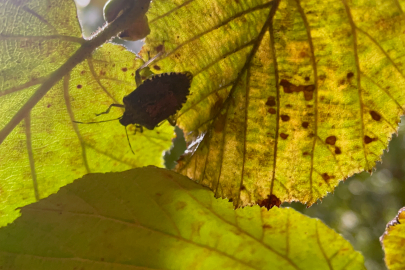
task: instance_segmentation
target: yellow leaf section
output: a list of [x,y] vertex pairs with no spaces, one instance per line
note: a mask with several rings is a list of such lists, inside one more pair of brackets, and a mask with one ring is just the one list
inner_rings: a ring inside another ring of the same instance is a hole
[[[68,93],[70,105],[67,111],[71,120],[86,122],[94,122],[120,118],[125,109],[113,107],[109,113],[97,117],[96,114],[106,111],[110,104],[122,104],[123,97],[135,90],[136,86],[134,77],[136,69],[142,65],[143,61],[138,58],[124,47],[107,43],[93,53],[91,57],[77,66],[70,74]],[[76,136],[77,145],[73,148],[77,149],[76,154],[81,157],[84,173],[97,172],[120,171],[151,164],[163,167],[163,159],[162,152],[170,148],[172,139],[174,135],[173,128],[166,122],[153,130],[143,129],[142,133],[132,125],[127,126],[130,142],[135,155],[131,153],[126,136],[125,128],[117,120],[98,124],[71,124]]]
[[29,112],[23,109],[46,83],[60,71],[60,67],[69,62],[82,43],[91,43],[80,38],[80,27],[77,20],[74,1],[1,1],[0,10],[4,12],[2,19],[0,43],[1,49],[0,64],[0,130],[2,136],[6,126],[13,122],[16,114],[24,114],[23,120],[7,135],[1,138],[0,153],[0,227],[14,220],[20,214],[15,209],[45,197],[81,176],[91,172],[119,171],[150,164],[163,166],[162,152],[170,147],[174,129],[167,124],[152,131],[135,134],[134,127],[128,127],[129,136],[136,155],[132,154],[128,145],[124,127],[117,121],[90,125],[82,125],[71,122],[75,120],[84,122],[105,120],[122,116],[123,111],[115,108],[109,115],[95,117],[95,114],[105,111],[111,103],[122,103],[122,98],[135,89],[134,72],[144,62],[135,59],[135,55],[121,46],[106,44],[74,68],[63,70],[64,75]]
[[[2,20],[0,33],[0,64],[1,83],[0,96],[0,113],[1,117],[0,128],[1,130],[5,125],[22,106],[35,90],[50,74],[61,66],[80,46],[82,42],[80,26],[76,17],[76,9],[74,1],[58,1],[54,0],[48,1],[10,1],[1,1],[0,6]],[[5,97],[7,95],[7,102]]]
[[179,172],[212,189],[217,197],[230,199],[236,207],[258,204],[268,207],[297,200],[310,205],[334,190],[339,181],[363,170],[371,171],[396,130],[405,102],[401,89],[405,87],[404,65],[405,19],[401,1],[362,1],[258,0],[233,1],[215,0],[176,1],[172,3],[157,0],[152,3],[148,15],[152,32],[147,38],[143,53],[165,50],[165,54],[152,70],[159,72],[188,70],[194,74],[190,98],[179,113],[178,122],[185,131],[189,148],[177,168]]
[[[11,1],[1,1],[0,6],[2,21],[0,28],[0,82],[0,131],[5,126],[35,92],[36,88],[44,82],[52,72],[56,70],[78,49],[83,41],[81,37],[80,27],[76,17],[76,9],[74,1]],[[30,170],[30,159],[26,141],[30,139],[31,119],[29,112],[24,121],[20,123],[20,128],[13,133],[0,147],[0,226],[12,221],[18,214],[13,209],[35,201],[36,195],[34,191],[35,179]],[[56,157],[52,162],[56,168],[61,159]],[[45,115],[37,115],[38,119],[44,119]],[[45,142],[45,145],[54,143],[54,140]],[[51,118],[47,118],[49,122],[54,122]]]
[[89,270],[160,269],[186,270],[191,269],[209,270],[216,269],[272,269],[295,270],[340,269],[354,270],[365,269],[363,256],[354,250],[348,241],[325,225],[320,220],[309,218],[289,208],[273,209],[269,211],[256,206],[235,211],[227,201],[215,199],[209,190],[172,171],[150,167],[146,167],[119,173],[89,174],[60,189],[58,193],[50,196],[38,202],[22,208],[22,216],[9,226],[0,229],[0,264],[7,269],[20,270],[40,269],[45,270],[85,269]]
[[405,207],[400,209],[397,216],[390,222],[388,223],[385,231],[383,235],[381,236],[380,241],[383,247],[385,254],[385,263],[389,270],[400,270],[405,269],[405,214]]

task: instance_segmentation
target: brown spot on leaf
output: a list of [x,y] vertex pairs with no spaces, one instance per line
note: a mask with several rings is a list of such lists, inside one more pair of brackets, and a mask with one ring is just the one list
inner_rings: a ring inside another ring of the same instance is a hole
[[312,108],[314,106],[312,105],[306,105],[307,108]]
[[78,84],[80,85],[77,85],[77,88],[80,89],[82,88],[82,85]]
[[217,118],[214,124],[214,131],[218,133],[222,132],[224,128],[226,120],[226,114],[220,114]]
[[84,70],[83,70],[79,73],[82,75],[83,75],[87,72]]
[[240,188],[240,190],[246,190],[246,188],[243,184]]
[[210,110],[210,114],[213,116],[214,116],[221,110],[223,102],[223,100],[220,96],[219,98],[211,108]]
[[346,80],[344,79],[343,79],[339,81],[339,85],[341,85],[345,84]]
[[125,72],[128,70],[125,66],[124,68],[121,68],[122,71]]
[[47,108],[50,108],[51,106],[51,104],[49,104],[48,103]]
[[162,69],[157,65],[154,65],[153,68],[157,70],[158,70]]
[[106,72],[101,70],[100,73],[101,76],[103,76],[107,73]]
[[306,80],[304,81],[309,81],[310,80],[310,76],[309,78],[308,76],[304,78]]
[[290,117],[287,115],[281,115],[281,120],[285,122],[290,120]]
[[272,207],[277,206],[278,208],[281,204],[281,203],[280,199],[275,196],[275,195],[272,194],[268,196],[268,198],[257,202],[260,207],[264,207],[268,209],[269,211]]
[[187,203],[182,201],[178,201],[177,203],[176,201],[175,207],[177,211],[184,209],[187,205]]
[[378,113],[374,111],[371,111],[369,112],[371,116],[374,120],[379,121],[381,120],[381,115]]
[[326,138],[325,143],[331,145],[335,145],[337,139],[336,136],[330,136]]
[[347,79],[351,79],[354,75],[354,73],[353,72],[349,72],[348,74],[347,72]]
[[274,108],[270,108],[269,110],[268,108],[268,112],[271,114],[276,114],[276,110]]
[[275,106],[276,104],[275,98],[274,96],[270,96],[269,98],[268,96],[268,99],[266,103],[267,106]]
[[302,122],[302,127],[304,128],[308,128],[309,124],[309,122]]
[[308,55],[305,51],[301,51],[299,55],[300,58],[304,58],[308,56]]
[[324,173],[321,175],[322,177],[325,181],[326,182],[328,183],[330,179],[335,178],[334,176],[331,176],[326,173]]
[[341,154],[342,153],[339,147],[335,147],[335,154]]
[[315,85],[299,85],[297,86],[291,83],[284,79],[282,81],[281,79],[280,85],[283,86],[284,92],[288,94],[292,93],[297,92],[297,93],[302,91],[304,93],[304,97],[306,101],[309,101],[313,99],[313,94],[315,89]]
[[280,137],[285,140],[286,139],[287,139],[289,135],[284,133],[280,133]]
[[294,107],[290,104],[286,104],[285,107],[287,108],[291,108]]
[[364,141],[367,145],[368,144],[372,142],[377,140],[377,138],[372,138],[366,135],[365,137],[364,135]]
[[155,46],[155,50],[158,52],[161,52],[164,48],[164,46],[165,45],[161,44],[156,47]]
[[303,153],[304,156],[309,155],[310,155],[310,153],[306,151],[304,152]]

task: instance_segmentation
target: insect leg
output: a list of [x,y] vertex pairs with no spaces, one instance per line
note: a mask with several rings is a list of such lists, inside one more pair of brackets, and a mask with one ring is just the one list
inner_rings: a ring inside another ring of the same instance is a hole
[[104,114],[108,114],[111,108],[114,107],[119,107],[124,108],[124,105],[120,104],[111,104],[108,109],[104,112],[97,114],[95,115],[98,116]]
[[157,54],[152,58],[146,62],[140,67],[136,70],[135,75],[135,79],[136,85],[138,88],[140,84],[141,86],[142,80],[140,75],[140,71],[144,68],[146,67],[163,53],[161,52],[160,52]]
[[132,153],[134,154],[134,152],[131,145],[128,134],[126,126],[124,126],[125,128],[127,139],[129,145]]
[[137,129],[139,129],[141,134],[142,132],[143,134],[143,126],[139,125],[135,125],[136,130],[135,128],[135,134],[136,134]]

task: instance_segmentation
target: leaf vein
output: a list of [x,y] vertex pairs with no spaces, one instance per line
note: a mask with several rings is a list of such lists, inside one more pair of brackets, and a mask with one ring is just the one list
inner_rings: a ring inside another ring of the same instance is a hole
[[363,30],[359,28],[356,26],[354,26],[356,30],[360,31],[362,33],[368,37],[380,50],[391,63],[401,76],[401,77],[405,79],[405,75],[403,74],[401,70],[391,57],[389,55],[381,46],[372,36]]
[[314,85],[315,83],[314,96],[314,136],[311,153],[311,163],[309,176],[310,186],[310,203],[312,203],[313,197],[313,181],[314,159],[314,155],[318,133],[318,82],[317,67],[315,55],[315,51],[314,47],[313,40],[311,33],[311,29],[308,21],[303,9],[300,4],[300,0],[296,0],[298,10],[305,26],[307,34],[307,38],[311,53],[310,55],[312,68],[314,73]]
[[247,69],[246,73],[245,96],[245,116],[244,123],[243,152],[242,169],[241,173],[241,177],[238,194],[238,200],[235,207],[239,207],[241,191],[242,189],[244,178],[244,174],[246,159],[246,145],[247,139],[248,113],[249,103],[250,85],[249,87],[250,81],[250,65]]
[[405,110],[403,108],[396,99],[392,96],[390,92],[389,92],[376,82],[374,80],[363,73],[362,72],[362,76],[368,79],[369,80],[381,90],[384,92],[395,102],[399,109],[401,109],[405,114]]
[[180,5],[175,8],[172,9],[166,13],[159,16],[153,19],[149,22],[150,26],[152,24],[156,21],[162,18],[167,16],[172,13],[189,4],[190,3],[194,2],[194,0],[189,0],[187,1],[186,1]]
[[33,154],[32,144],[31,129],[31,114],[30,111],[24,119],[25,129],[26,139],[26,143],[31,174],[33,185],[35,198],[38,202],[40,199],[38,187],[37,177],[35,167],[35,162]]
[[0,251],[0,253],[7,255],[21,256],[34,257],[32,258],[51,260],[70,261],[74,261],[90,263],[95,263],[113,265],[119,266],[130,267],[130,269],[139,270],[160,270],[163,268],[158,268],[142,267],[133,265],[123,264],[115,262],[97,261],[84,258],[76,257],[68,258],[64,257],[56,257],[42,256],[30,254],[17,253],[6,251]]
[[[195,107],[200,103],[206,99],[213,94],[214,94],[232,85],[235,81],[231,81],[231,82],[216,89],[212,91],[206,95],[202,97],[199,101],[189,106],[188,108],[181,112],[181,114],[177,117],[179,118],[185,114],[186,112]],[[206,121],[202,123],[202,125],[208,122]],[[210,121],[214,118],[212,118],[208,120],[209,121]]]
[[87,173],[91,172],[89,167],[87,155],[84,141],[80,133],[77,123],[73,122],[75,120],[70,101],[69,94],[69,87],[70,73],[69,73],[64,76],[63,86],[64,92],[64,98],[67,111],[73,127],[74,131],[76,134],[80,143],[81,149],[81,154],[83,162],[84,165]]
[[181,188],[195,201],[204,208],[208,210],[213,215],[225,223],[230,225],[234,227],[239,231],[244,234],[245,234],[253,240],[257,242],[263,246],[267,249],[280,257],[288,262],[293,267],[296,269],[300,269],[293,261],[277,251],[270,246],[263,242],[258,239],[252,235],[245,231],[242,231],[239,227],[225,219],[220,215],[214,212],[212,208],[207,207],[206,205],[201,202],[194,196],[185,188],[178,183],[175,179],[171,178],[168,180],[171,181]]
[[357,35],[356,26],[353,20],[351,12],[346,0],[341,0],[345,8],[348,17],[352,32],[353,38],[353,45],[355,62],[356,70],[356,78],[358,91],[359,101],[360,112],[361,126],[361,135],[360,139],[363,147],[363,151],[366,164],[365,167],[368,171],[369,167],[369,161],[368,163],[366,148],[364,140],[365,131],[364,120],[364,109],[363,96],[361,88],[361,74],[359,58],[358,53]]
[[9,40],[30,41],[42,41],[47,40],[58,39],[64,41],[72,42],[80,44],[84,44],[86,42],[84,39],[73,36],[58,35],[38,36],[27,36],[11,35],[3,33],[0,33],[0,38],[3,40]]
[[207,34],[219,28],[244,15],[258,10],[264,9],[272,5],[274,1],[270,1],[270,2],[254,7],[250,9],[245,10],[239,13],[234,16],[229,18],[221,23],[197,35],[195,35],[190,39],[180,44],[175,48],[173,50],[166,54],[166,57],[168,57],[184,46],[198,39],[206,34]]
[[[93,63],[92,64],[92,59],[88,58],[87,61],[87,62],[89,66],[90,71],[97,83],[100,87],[107,95],[108,96],[113,100],[113,103],[118,104],[120,103],[113,97],[113,96],[102,84],[100,80],[100,77],[96,74]],[[125,110],[123,109],[121,108],[121,110]]]
[[24,84],[13,87],[0,92],[0,97],[3,96],[17,92],[36,85],[43,83],[46,79],[46,77],[42,77],[40,78],[34,79]]
[[318,228],[318,222],[319,221],[315,220],[315,225],[316,235],[317,243],[327,263],[330,270],[333,270],[333,266],[332,266],[331,262],[327,256],[324,249],[323,248],[320,240]]
[[[260,269],[246,262],[240,260],[235,257],[220,250],[215,249],[212,247],[201,244],[190,240],[183,237],[174,235],[164,231],[159,230],[154,228],[148,227],[140,223],[134,223],[123,220],[116,218],[105,216],[101,214],[95,214],[83,213],[68,211],[64,210],[63,213],[68,214],[86,217],[89,218],[95,218],[101,220],[109,221],[144,230],[163,235],[183,241],[189,244],[203,248],[218,253],[235,261],[250,268],[255,269]],[[54,212],[58,212],[58,210],[50,209],[32,208],[28,208],[33,211]],[[240,230],[237,226],[236,228]]]

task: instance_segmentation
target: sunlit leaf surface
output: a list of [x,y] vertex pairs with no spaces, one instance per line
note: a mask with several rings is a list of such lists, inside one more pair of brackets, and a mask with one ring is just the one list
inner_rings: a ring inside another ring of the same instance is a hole
[[149,167],[120,173],[90,174],[60,189],[58,193],[21,209],[22,215],[12,224],[0,230],[0,264],[3,268],[16,270],[45,269],[116,269],[233,269],[303,269],[313,270],[320,269],[364,269],[362,256],[352,248],[349,243],[319,220],[306,217],[289,208],[268,210],[255,206],[235,211],[227,201],[215,199],[209,190],[176,173],[166,170]]
[[256,0],[234,1],[219,0],[169,1],[158,0],[152,2],[149,17],[151,33],[146,40],[145,52],[165,50],[166,54],[154,67],[157,72],[188,70],[194,74],[191,97],[179,114],[178,122],[185,131],[189,147],[177,170],[213,190],[216,196],[231,199],[236,207],[258,204],[268,207],[296,200],[310,205],[334,190],[339,181],[364,170],[371,171],[382,154],[397,126],[405,104],[404,50],[405,32],[404,1],[360,1],[338,0],[323,1],[301,0]]
[[[74,124],[73,120],[86,122],[112,119],[122,116],[123,111],[114,107],[110,114],[98,117],[94,114],[105,111],[111,103],[122,103],[122,98],[135,89],[134,72],[143,62],[135,59],[135,55],[119,45],[106,44],[90,55],[95,40],[101,44],[112,36],[100,41],[95,38],[89,42],[81,38],[80,29],[73,0],[55,1],[0,1],[0,116],[0,226],[12,221],[18,214],[15,209],[56,192],[60,187],[89,172],[119,171],[149,164],[162,165],[162,151],[170,147],[173,129],[167,125],[134,136],[134,126],[127,127],[136,156],[132,154],[128,145],[124,127],[118,121],[89,125]],[[88,57],[79,64],[78,57]],[[19,122],[18,115],[24,120]]]
[[400,209],[397,216],[388,224],[386,230],[384,234],[380,239],[382,245],[385,252],[385,261],[388,269],[393,270],[398,270],[405,269],[405,207]]

